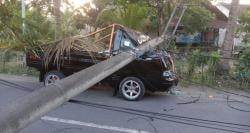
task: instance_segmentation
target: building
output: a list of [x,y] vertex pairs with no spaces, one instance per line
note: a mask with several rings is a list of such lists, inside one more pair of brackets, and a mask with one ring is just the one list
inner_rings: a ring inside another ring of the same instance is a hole
[[189,44],[200,45],[214,46],[218,47],[221,45],[222,45],[225,35],[225,29],[228,19],[228,15],[227,15],[224,13],[222,11],[217,5],[214,5],[211,3],[210,2],[206,8],[212,12],[215,16],[214,20],[211,23],[209,30],[205,32],[198,32],[193,34],[185,33],[185,27],[182,25],[179,26],[178,29],[176,36],[176,44],[179,45],[185,45]]
[[[180,29],[177,34],[176,40],[176,44],[182,45],[191,44],[203,44],[207,46],[211,46],[220,47],[223,45],[226,32],[226,27],[228,19],[231,6],[231,3],[225,2],[222,0],[223,1],[218,1],[214,3],[213,2],[209,3],[207,7],[206,8],[215,14],[215,19],[212,21],[211,26],[209,31],[205,32],[200,32],[193,34],[189,34],[182,31],[182,30],[186,28],[181,25],[179,28]],[[238,36],[238,37],[234,39],[234,46],[238,46],[242,44],[244,33],[243,33]],[[239,5],[238,16],[239,16],[248,8],[250,8],[250,5],[245,4],[241,4]]]

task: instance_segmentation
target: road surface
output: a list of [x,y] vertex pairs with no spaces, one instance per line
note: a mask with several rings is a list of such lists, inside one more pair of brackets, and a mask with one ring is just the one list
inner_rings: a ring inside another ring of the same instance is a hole
[[[204,87],[179,87],[180,91],[175,96],[167,93],[147,93],[145,97],[140,101],[133,102],[127,101],[118,96],[112,97],[112,89],[105,87],[98,88],[93,88],[81,94],[57,109],[49,113],[48,114],[21,131],[21,133],[124,133],[138,133],[142,132],[149,133],[206,133],[226,133],[230,132],[245,133],[250,133],[250,106],[246,103],[250,103],[250,97],[248,93],[238,92],[240,94],[245,96],[239,96]],[[0,109],[4,108],[9,103],[29,93],[43,87],[43,84],[38,82],[36,78],[21,76],[0,75]]]

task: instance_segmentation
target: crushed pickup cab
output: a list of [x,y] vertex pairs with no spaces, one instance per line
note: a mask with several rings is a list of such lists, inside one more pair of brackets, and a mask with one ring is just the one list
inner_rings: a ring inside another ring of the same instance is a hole
[[[33,67],[40,71],[40,79],[46,86],[63,78],[93,65],[101,61],[105,60],[122,52],[128,52],[135,51],[137,47],[150,39],[148,36],[120,25],[114,24],[103,29],[99,29],[95,32],[84,36],[79,36],[58,41],[50,45],[46,45],[44,49],[35,54],[32,52],[28,52],[26,58],[27,64],[29,67]],[[117,92],[127,100],[137,100],[141,99],[146,91],[168,91],[172,86],[176,86],[178,82],[177,76],[173,73],[174,67],[173,61],[169,53],[163,50],[151,50],[151,51],[143,54],[134,61],[113,74],[102,81],[104,83],[108,83],[114,87],[115,93]]]

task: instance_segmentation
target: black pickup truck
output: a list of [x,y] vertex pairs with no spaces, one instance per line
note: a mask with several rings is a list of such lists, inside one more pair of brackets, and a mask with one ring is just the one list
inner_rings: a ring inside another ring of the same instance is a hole
[[[177,85],[178,81],[176,76],[173,71],[174,64],[169,53],[165,51],[159,50],[153,50],[146,53],[141,56],[136,60],[131,63],[113,74],[102,81],[111,85],[115,88],[114,92],[118,92],[127,100],[137,100],[141,99],[146,91],[167,91],[173,86]],[[35,55],[31,52],[28,52],[26,56],[27,66],[35,68],[40,72],[40,81],[43,81],[45,85],[48,85],[67,76],[91,66],[100,61],[102,61],[121,52],[126,52],[137,47],[142,44],[149,39],[149,37],[140,33],[134,31],[124,27],[120,25],[111,25],[112,30],[109,38],[110,42],[108,43],[107,50],[95,52],[91,51],[87,51],[77,52],[72,51],[70,54],[70,58],[65,58],[63,64],[59,67],[51,61],[47,66],[45,66],[44,59],[44,54],[40,54],[39,56]],[[95,35],[102,31],[102,29],[97,32],[89,35]]]

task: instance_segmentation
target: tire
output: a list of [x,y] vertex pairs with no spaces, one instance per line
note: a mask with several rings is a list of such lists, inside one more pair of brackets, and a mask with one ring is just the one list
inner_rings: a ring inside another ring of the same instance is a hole
[[56,71],[51,71],[47,73],[46,74],[44,77],[44,85],[46,86],[54,83],[58,80],[60,80],[64,78],[65,76],[62,72]]
[[135,77],[127,77],[125,78],[120,82],[119,87],[119,92],[122,97],[127,100],[132,101],[140,100],[144,95],[145,91],[145,88],[143,83],[139,78]]

